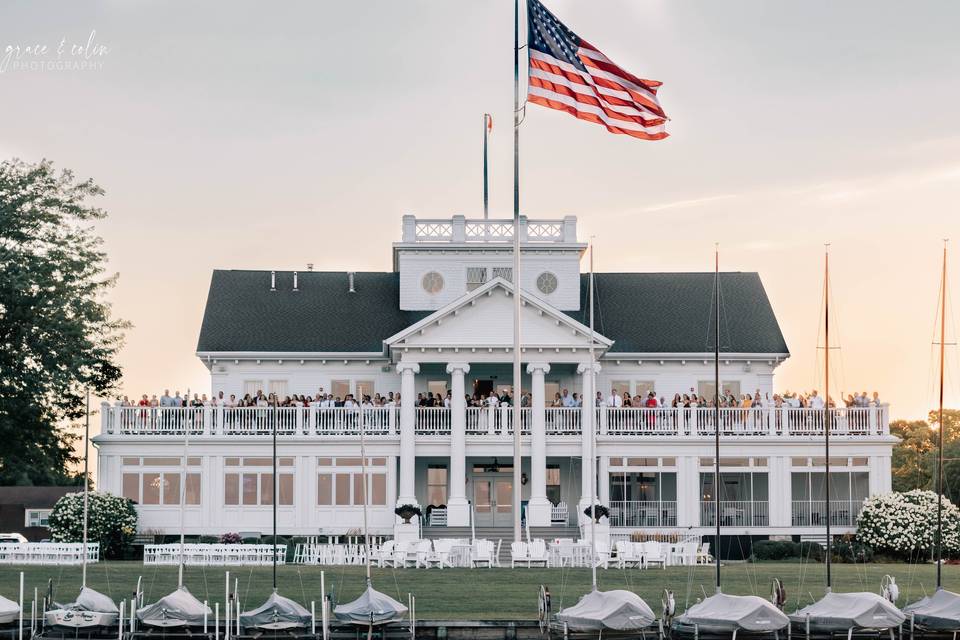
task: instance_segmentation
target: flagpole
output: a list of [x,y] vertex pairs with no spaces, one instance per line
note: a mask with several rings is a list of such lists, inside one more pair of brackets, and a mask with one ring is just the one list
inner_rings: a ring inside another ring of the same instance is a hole
[[520,400],[521,396],[520,327],[521,298],[520,289],[520,226],[519,203],[519,34],[520,0],[515,0],[514,13],[515,22],[514,31],[514,153],[513,244],[514,328],[513,333],[513,418],[514,440],[513,486],[514,518],[514,541],[521,542],[521,497],[521,466],[522,462],[521,451],[521,421]]
[[489,206],[488,173],[488,135],[493,122],[490,114],[485,113],[483,119],[483,212],[485,221],[489,218]]

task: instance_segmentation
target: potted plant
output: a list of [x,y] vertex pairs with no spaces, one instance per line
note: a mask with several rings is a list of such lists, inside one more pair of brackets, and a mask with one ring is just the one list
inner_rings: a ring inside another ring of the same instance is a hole
[[422,517],[422,512],[418,506],[409,504],[404,504],[395,508],[395,514],[403,519],[404,523],[410,523],[411,518],[415,516]]
[[599,504],[597,504],[592,507],[587,507],[584,511],[584,515],[591,516],[591,511],[593,512],[592,514],[595,519],[595,522],[599,522],[601,517],[609,517],[609,512],[608,508]]

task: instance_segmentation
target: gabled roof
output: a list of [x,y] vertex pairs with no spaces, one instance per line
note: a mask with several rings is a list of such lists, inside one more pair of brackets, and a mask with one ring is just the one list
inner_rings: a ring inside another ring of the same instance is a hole
[[[516,288],[512,283],[499,276],[463,296],[430,314],[408,327],[384,340],[387,346],[401,343],[421,331],[456,313],[461,309],[469,308],[473,302],[486,296],[496,289],[501,289],[512,294]],[[556,309],[538,297],[521,292],[522,303],[555,320],[557,325],[564,325],[583,337],[584,347],[589,346],[590,329],[571,315]],[[614,342],[595,330],[594,335],[594,345],[606,349]],[[512,341],[512,332],[504,338]]]
[[[347,272],[299,272],[298,291],[293,291],[293,272],[276,272],[276,291],[270,291],[270,271],[214,270],[197,347],[198,353],[277,352],[305,353],[384,352],[384,341],[436,312],[426,311],[400,311],[398,273],[354,273],[355,292],[350,293]],[[713,350],[713,273],[595,273],[595,332],[615,342],[608,353],[701,353]],[[786,344],[758,273],[721,273],[721,349],[727,353],[789,354]],[[581,275],[581,310],[562,312],[582,325],[588,325],[589,275]]]

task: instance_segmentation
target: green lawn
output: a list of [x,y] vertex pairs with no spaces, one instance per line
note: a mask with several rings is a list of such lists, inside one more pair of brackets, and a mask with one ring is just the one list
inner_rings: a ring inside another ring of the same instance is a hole
[[[538,586],[546,583],[553,595],[555,608],[571,604],[590,587],[590,571],[585,569],[515,569],[375,570],[374,583],[377,588],[406,604],[409,591],[417,597],[417,611],[419,619],[528,619],[536,617]],[[692,568],[597,570],[601,589],[627,588],[637,592],[659,613],[661,589],[668,586],[675,592],[679,612],[713,589],[713,566],[700,566]],[[799,602],[805,604],[823,595],[824,565],[794,563],[727,564],[723,568],[724,592],[768,596],[772,577],[779,577],[786,583],[789,612]],[[893,575],[901,586],[901,606],[932,590],[934,583],[934,565],[870,564],[866,565],[833,565],[835,591],[867,590],[877,592],[884,573]],[[171,591],[176,585],[177,567],[147,567],[137,562],[106,562],[88,567],[88,585],[117,599],[133,594],[138,576],[142,576],[147,603]],[[43,594],[49,577],[53,579],[57,600],[72,599],[80,587],[80,567],[2,566],[0,570],[0,595],[16,599],[20,569],[24,570],[28,604],[35,586]],[[302,601],[319,600],[321,567],[288,565],[277,568],[281,594]],[[239,579],[239,595],[244,609],[260,605],[271,588],[271,567],[253,568],[234,567],[230,575]],[[223,603],[225,568],[185,568],[186,584],[199,599]],[[363,586],[363,567],[325,567],[327,584],[340,602],[354,598]],[[945,587],[960,591],[960,566],[944,566]]]

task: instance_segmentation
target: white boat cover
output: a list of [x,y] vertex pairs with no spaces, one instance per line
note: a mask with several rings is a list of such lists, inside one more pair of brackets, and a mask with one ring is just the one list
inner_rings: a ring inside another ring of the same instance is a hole
[[656,616],[644,600],[634,593],[626,590],[599,591],[595,590],[583,596],[576,605],[561,610],[556,616],[557,620],[566,624],[569,630],[578,632],[583,631],[594,631],[606,629],[624,631],[638,630],[646,628],[656,620]]
[[0,624],[7,624],[18,618],[20,610],[19,605],[15,602],[8,599],[0,595]]
[[157,627],[177,627],[202,626],[205,615],[209,618],[213,615],[211,609],[195,598],[184,585],[155,603],[140,608],[137,612],[137,618],[145,625]]
[[931,630],[955,630],[960,629],[960,594],[940,588],[931,596],[925,597],[919,601],[907,606],[903,610],[905,614],[913,614],[916,624]]
[[694,605],[676,619],[675,623],[679,625],[697,625],[701,632],[719,632],[723,633],[739,630],[770,632],[785,628],[789,623],[787,616],[768,601],[756,596],[741,596],[718,593]]
[[110,597],[98,592],[91,588],[83,586],[75,602],[70,603],[63,605],[57,605],[58,608],[65,610],[75,610],[114,614],[119,614],[119,610],[117,606]]
[[263,605],[257,608],[240,614],[241,626],[271,629],[285,629],[308,626],[311,622],[311,613],[298,603],[279,595],[275,590]]
[[867,592],[845,593],[836,593],[830,592],[818,601],[791,614],[790,619],[799,625],[806,625],[808,620],[811,628],[820,631],[846,631],[852,628],[875,629],[888,629],[900,625],[905,619],[904,614],[894,605],[878,594]]
[[351,602],[336,606],[334,610],[334,616],[341,622],[366,625],[377,625],[400,621],[408,610],[406,606],[386,595],[375,590],[369,583],[367,588],[359,598]]

